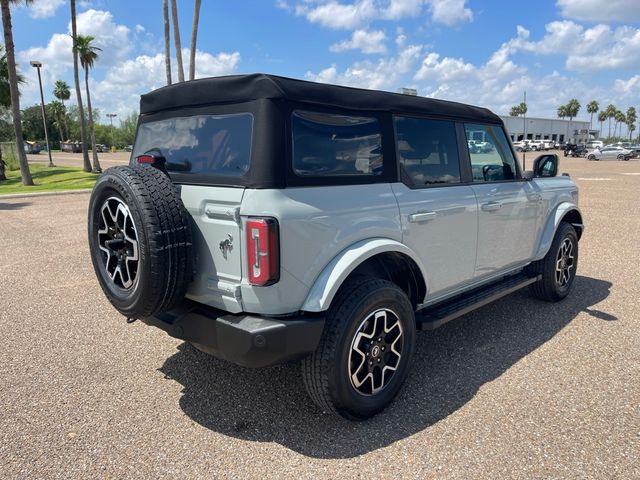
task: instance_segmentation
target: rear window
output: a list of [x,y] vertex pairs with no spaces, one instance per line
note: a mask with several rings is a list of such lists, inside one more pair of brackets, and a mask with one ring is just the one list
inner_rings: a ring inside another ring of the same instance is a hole
[[377,176],[382,174],[383,162],[380,125],[377,119],[372,117],[339,115],[304,111],[295,111],[292,116],[293,152],[293,168],[296,174],[302,176]]
[[165,157],[167,171],[185,173],[235,177],[242,176],[249,170],[251,151],[253,123],[253,115],[249,113],[225,115],[200,115],[184,117],[177,117],[143,123],[139,126],[132,157],[145,154]]

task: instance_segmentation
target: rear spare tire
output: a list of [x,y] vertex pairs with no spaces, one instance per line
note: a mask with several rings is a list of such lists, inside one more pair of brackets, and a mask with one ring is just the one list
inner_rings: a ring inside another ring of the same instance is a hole
[[88,239],[94,271],[105,294],[113,306],[122,314],[131,318],[144,318],[173,307],[182,299],[193,276],[193,256],[190,218],[175,187],[164,173],[150,166],[118,166],[106,170],[97,181],[91,195],[88,214]]

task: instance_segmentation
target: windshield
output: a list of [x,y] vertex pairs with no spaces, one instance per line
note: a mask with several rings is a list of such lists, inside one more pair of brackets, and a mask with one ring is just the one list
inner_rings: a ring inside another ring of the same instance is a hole
[[235,177],[244,175],[249,169],[251,152],[253,116],[249,113],[225,115],[200,115],[185,117],[178,117],[142,123],[139,127],[133,151],[133,158],[143,154],[148,154],[164,158],[167,171],[185,173]]

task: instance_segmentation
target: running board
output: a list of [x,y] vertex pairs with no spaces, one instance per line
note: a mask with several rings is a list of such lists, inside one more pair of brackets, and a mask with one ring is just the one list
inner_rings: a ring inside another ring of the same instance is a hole
[[433,330],[450,321],[512,293],[541,279],[541,275],[531,277],[523,273],[519,273],[505,278],[495,283],[472,290],[461,296],[458,296],[451,300],[445,301],[418,311],[416,314],[417,328],[421,330]]

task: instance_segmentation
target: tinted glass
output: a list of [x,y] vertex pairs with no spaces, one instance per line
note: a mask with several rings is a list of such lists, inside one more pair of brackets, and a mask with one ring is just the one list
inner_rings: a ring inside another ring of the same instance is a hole
[[402,168],[415,186],[430,185],[440,185],[460,182],[460,169],[455,126],[453,122],[405,117],[394,117],[396,135],[398,160]]
[[242,176],[248,171],[250,163],[253,116],[248,113],[215,116],[209,115],[202,115],[172,118],[144,123],[139,126],[132,158],[145,153],[165,157],[167,170],[175,172],[227,176]]
[[516,161],[512,153],[507,139],[502,129],[496,126],[473,124],[465,124],[465,128],[472,169],[473,182],[486,182],[516,179]]
[[377,119],[369,117],[357,117],[302,111],[295,111],[292,116],[293,156],[293,168],[296,174],[303,176],[373,176],[382,174],[383,159],[381,141],[380,125]]

